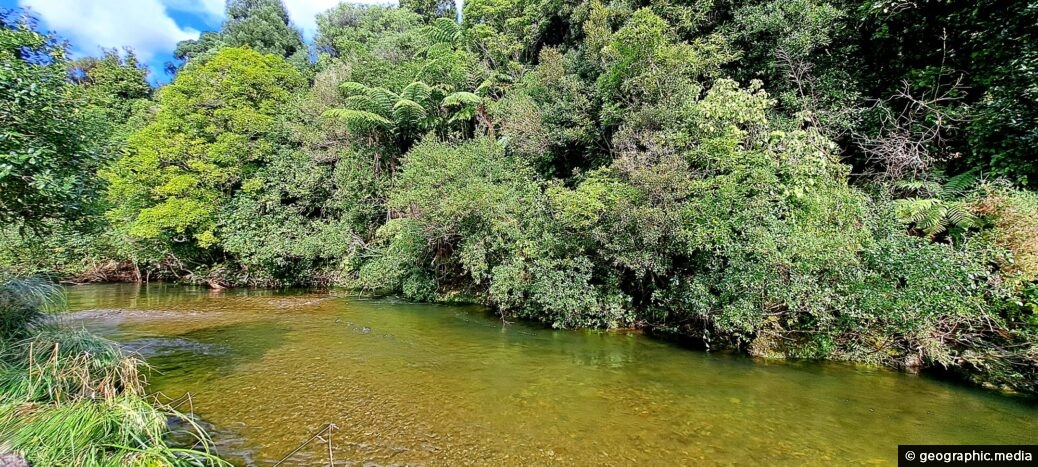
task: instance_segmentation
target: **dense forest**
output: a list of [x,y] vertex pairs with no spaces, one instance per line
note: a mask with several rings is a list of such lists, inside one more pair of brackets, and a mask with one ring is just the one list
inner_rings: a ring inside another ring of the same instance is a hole
[[74,281],[171,281],[230,286],[331,286],[422,301],[480,301],[509,319],[531,319],[558,327],[639,328],[711,349],[735,349],[759,356],[857,361],[910,369],[937,368],[988,386],[1033,393],[1038,385],[1038,196],[1038,78],[1038,5],[1028,1],[880,0],[468,0],[460,12],[452,2],[404,0],[399,7],[340,5],[318,16],[315,40],[306,42],[279,0],[229,0],[223,28],[179,45],[167,70],[172,82],[155,89],[133,51],[110,50],[98,57],[71,58],[64,42],[19,10],[3,12],[0,47],[0,266],[6,275]]

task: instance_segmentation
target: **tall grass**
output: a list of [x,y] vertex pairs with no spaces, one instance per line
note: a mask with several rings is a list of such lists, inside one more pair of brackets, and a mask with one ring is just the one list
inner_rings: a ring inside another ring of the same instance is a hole
[[[58,289],[44,282],[0,279],[0,317],[4,322],[0,336],[0,452],[11,451],[20,453],[37,466],[104,466],[227,465],[211,453],[209,437],[190,418],[146,395],[145,362],[120,350],[117,344],[84,331],[40,322],[45,313],[57,309],[63,303]],[[168,442],[170,419],[180,419],[197,440],[193,449],[174,448]]]
[[8,341],[19,338],[24,337],[33,324],[37,323],[46,313],[61,309],[64,304],[64,296],[56,286],[44,280],[36,278],[19,278],[7,276],[0,272],[0,341]]

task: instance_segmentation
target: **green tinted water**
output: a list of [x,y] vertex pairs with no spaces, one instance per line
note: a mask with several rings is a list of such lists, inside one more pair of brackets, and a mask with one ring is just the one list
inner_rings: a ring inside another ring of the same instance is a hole
[[[333,439],[335,461],[348,464],[492,465],[895,464],[898,443],[1035,443],[1038,408],[1032,403],[935,380],[881,370],[826,364],[766,363],[740,357],[691,351],[631,333],[554,331],[523,324],[504,325],[478,307],[421,305],[310,294],[278,294],[267,291],[224,291],[164,286],[103,285],[69,288],[73,320],[139,351],[160,373],[152,376],[152,388],[174,397],[190,391],[198,415],[212,425],[222,453],[238,464],[271,465],[328,422],[340,426]],[[327,459],[327,447],[314,445],[304,450],[285,465],[318,465]]]

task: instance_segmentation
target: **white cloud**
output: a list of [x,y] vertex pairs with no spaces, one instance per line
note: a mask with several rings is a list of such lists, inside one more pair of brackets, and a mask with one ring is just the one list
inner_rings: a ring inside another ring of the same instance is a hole
[[69,39],[80,52],[91,54],[97,52],[96,47],[113,48],[132,47],[143,61],[149,61],[158,54],[167,53],[173,50],[177,42],[198,37],[200,33],[193,29],[180,27],[168,14],[164,5],[158,0],[19,0],[20,6],[30,8],[40,16],[48,28]]
[[[218,29],[224,17],[225,0],[19,0],[20,6],[30,8],[40,16],[48,28],[69,39],[76,47],[77,52],[85,54],[96,54],[99,47],[110,48],[132,47],[144,62],[149,62],[159,56],[172,52],[177,42],[198,37],[200,32],[192,28],[178,25],[170,15],[171,10],[195,15],[214,29]],[[338,5],[343,0],[283,0],[294,24],[310,39],[316,32],[315,16]],[[382,4],[396,4],[397,0],[352,0],[353,3]]]

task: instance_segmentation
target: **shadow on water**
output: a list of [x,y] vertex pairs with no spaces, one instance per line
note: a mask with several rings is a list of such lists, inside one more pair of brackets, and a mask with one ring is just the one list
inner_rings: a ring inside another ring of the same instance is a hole
[[234,371],[237,367],[258,362],[271,350],[282,344],[287,331],[285,327],[273,322],[262,321],[239,324],[231,324],[205,328],[167,337],[144,337],[128,341],[124,345],[127,349],[140,353],[159,374],[163,385],[175,385],[183,380],[190,380],[195,384],[213,379]]

